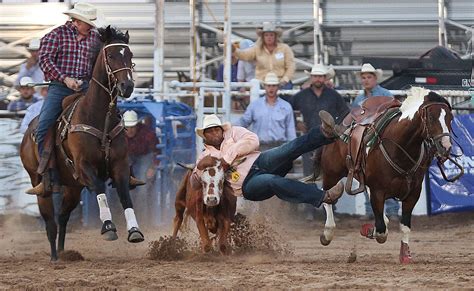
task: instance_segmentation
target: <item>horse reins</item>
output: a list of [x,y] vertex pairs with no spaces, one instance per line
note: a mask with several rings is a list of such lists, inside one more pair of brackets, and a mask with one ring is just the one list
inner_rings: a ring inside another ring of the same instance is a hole
[[[434,105],[438,105],[444,107],[449,111],[449,107],[447,104],[440,102],[433,102],[421,106],[419,110],[424,132],[425,132],[427,137],[423,139],[419,155],[419,157],[416,162],[405,149],[396,142],[390,139],[386,138],[382,138],[380,141],[379,147],[383,155],[392,168],[407,179],[408,190],[404,196],[400,200],[402,201],[406,199],[409,194],[411,189],[412,177],[420,167],[424,160],[427,152],[427,148],[430,149],[434,147],[436,148],[436,155],[439,156],[440,147],[436,141],[440,139],[445,136],[450,136],[450,133],[442,133],[435,136],[431,135],[429,130],[427,112],[427,108]],[[409,170],[405,170],[396,163],[390,156],[383,143],[383,142],[387,140],[394,144],[414,165]],[[442,171],[443,175],[444,177],[444,172]]]
[[[112,110],[116,103],[118,92],[114,94],[116,90],[118,80],[115,75],[115,73],[126,70],[130,71],[130,75],[133,70],[134,64],[130,67],[124,67],[114,70],[110,66],[107,60],[107,54],[106,49],[110,47],[117,46],[130,48],[128,44],[120,43],[107,44],[102,49],[105,69],[107,74],[108,82],[108,88],[105,86],[94,77],[91,79],[109,94],[110,100],[104,126],[104,130],[101,131],[92,126],[84,124],[70,124],[71,119],[78,102],[76,101],[66,121],[63,115],[63,120],[65,123],[65,128],[68,128],[70,133],[77,132],[84,132],[92,135],[98,138],[101,142],[101,148],[105,155],[106,165],[109,161],[110,143],[124,128],[123,121],[119,122],[113,129],[107,132],[112,114]],[[71,168],[75,179],[77,179],[72,161],[66,164]],[[60,139],[65,140],[65,130],[64,128]],[[70,160],[62,147],[61,148],[67,160]]]
[[[126,70],[132,74],[133,68],[133,62],[131,67],[124,67],[114,70],[113,71],[108,62],[107,53],[107,48],[117,46],[129,48],[129,44],[119,43],[115,43],[106,45],[102,48],[103,52],[103,58],[108,80],[108,88],[98,81],[96,78],[92,77],[92,80],[95,82],[108,93],[110,97],[110,101],[107,112],[104,127],[104,131],[102,135],[101,141],[101,145],[104,151],[106,156],[105,158],[107,163],[109,159],[109,148],[111,140],[110,136],[105,132],[108,128],[110,123],[110,118],[112,115],[112,109],[115,105],[117,98],[118,94],[113,94],[116,89],[118,80],[114,73]],[[119,123],[120,128],[119,133],[123,128],[122,123]],[[115,128],[111,131],[116,131]]]

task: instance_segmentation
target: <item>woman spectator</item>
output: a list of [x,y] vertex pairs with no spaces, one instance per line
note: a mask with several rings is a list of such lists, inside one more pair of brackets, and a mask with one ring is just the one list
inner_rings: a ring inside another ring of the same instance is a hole
[[263,82],[266,75],[270,72],[274,72],[280,80],[280,89],[291,89],[293,86],[291,82],[295,71],[294,54],[289,46],[281,42],[280,38],[283,30],[275,28],[274,24],[265,21],[262,28],[257,30],[257,34],[259,37],[254,46],[245,50],[237,49],[234,53],[240,60],[256,62],[256,78]]

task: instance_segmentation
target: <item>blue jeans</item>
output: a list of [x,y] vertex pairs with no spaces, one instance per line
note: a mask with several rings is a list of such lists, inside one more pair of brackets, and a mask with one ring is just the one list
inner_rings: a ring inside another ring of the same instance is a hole
[[[38,149],[40,157],[44,147],[44,140],[48,130],[52,127],[62,111],[62,102],[65,97],[77,93],[61,83],[53,80],[49,86],[47,97],[44,102],[39,116],[39,122],[38,127],[36,133],[36,140],[38,144]],[[88,82],[83,82],[81,88],[84,92],[88,87]]]
[[242,189],[244,198],[254,201],[260,201],[268,199],[275,195],[283,200],[294,203],[307,203],[317,207],[320,206],[324,197],[324,192],[314,184],[308,184],[298,181],[290,179],[284,177],[292,168],[294,160],[304,153],[311,151],[326,144],[334,141],[325,137],[320,130],[320,126],[312,129],[306,134],[301,136],[278,147],[264,152],[257,158],[243,183]]
[[[398,216],[398,212],[400,207],[399,202],[393,199],[389,199],[385,201],[385,207],[384,205],[386,215],[389,216]],[[368,195],[366,191],[364,193],[366,199],[365,206],[366,211],[366,215],[370,216],[374,216],[370,200]]]

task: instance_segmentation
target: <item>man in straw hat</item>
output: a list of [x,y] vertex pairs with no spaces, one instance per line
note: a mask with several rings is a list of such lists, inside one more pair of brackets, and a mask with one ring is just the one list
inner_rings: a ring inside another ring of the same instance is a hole
[[242,117],[238,120],[237,125],[247,128],[252,124],[252,131],[258,136],[261,149],[270,149],[296,138],[296,134],[293,110],[290,104],[286,101],[278,97],[278,92],[279,80],[275,73],[271,72],[266,75],[264,82],[265,96],[250,103]]
[[364,100],[373,96],[388,96],[393,97],[393,94],[388,90],[378,85],[378,81],[382,78],[384,72],[380,69],[376,69],[368,63],[363,64],[360,72],[358,73],[360,77],[363,88],[358,96],[357,96],[352,104],[353,106],[361,104]]
[[[95,26],[94,21],[96,18],[96,9],[93,5],[86,3],[76,3],[73,8],[63,13],[72,18],[64,24],[54,29],[42,38],[39,54],[40,66],[44,73],[46,81],[50,81],[50,84],[47,97],[44,103],[39,116],[39,122],[36,134],[36,141],[38,144],[38,151],[41,159],[46,159],[43,153],[43,149],[44,139],[49,128],[53,126],[62,109],[62,102],[63,98],[76,92],[86,90],[88,86],[88,81],[92,74],[93,65],[90,57],[92,49],[98,45],[99,41],[98,33],[94,30]],[[42,195],[44,190],[43,182],[35,187],[26,191],[26,193],[31,194]],[[57,180],[57,174],[54,170],[51,174],[52,180]]]
[[18,90],[20,94],[20,98],[9,103],[7,110],[14,112],[18,111],[25,110],[33,104],[41,99],[35,95],[34,83],[31,77],[24,77],[20,80],[20,84]]
[[[97,17],[97,9],[91,4],[79,2],[75,4],[73,8],[63,13],[72,18],[64,24],[54,29],[42,38],[39,54],[40,66],[45,76],[45,80],[50,82],[48,94],[40,113],[38,127],[36,133],[36,141],[38,144],[38,150],[41,160],[46,159],[43,149],[44,139],[48,130],[53,126],[62,109],[62,102],[63,98],[79,91],[85,91],[88,87],[88,81],[91,79],[93,67],[91,56],[92,52],[99,44],[99,37],[98,33],[95,29],[96,25],[94,22]],[[43,182],[35,187],[26,191],[29,194],[42,195],[44,190]],[[56,180],[57,175],[53,169],[52,178]],[[144,183],[138,180],[137,185]],[[136,181],[132,178],[131,182],[132,184]]]
[[280,81],[281,89],[291,89],[292,85],[291,80],[293,77],[295,70],[294,54],[289,46],[281,42],[280,38],[282,34],[282,30],[275,27],[274,23],[264,22],[262,28],[257,30],[257,34],[259,37],[254,46],[244,50],[237,49],[234,53],[239,59],[246,61],[256,61],[256,78],[263,81],[267,73],[272,71],[276,74]]
[[30,77],[34,83],[41,83],[44,79],[44,75],[39,65],[38,55],[40,47],[40,39],[36,38],[31,39],[27,48],[28,52],[30,53],[30,57],[27,58],[25,63],[21,64],[20,69],[15,82],[15,86],[20,86],[20,80],[24,77]]
[[[234,195],[243,197],[253,201],[260,201],[268,199],[275,195],[283,200],[295,203],[306,203],[318,207],[324,202],[329,203],[335,203],[343,193],[343,184],[341,183],[326,191],[320,189],[314,184],[308,184],[283,177],[292,169],[294,160],[302,154],[334,141],[341,132],[329,113],[321,111],[322,125],[311,130],[305,135],[299,137],[276,148],[263,152],[258,151],[259,144],[257,135],[240,126],[232,126],[228,123],[224,123],[215,115],[208,115],[204,117],[202,127],[196,129],[196,133],[204,139],[205,149],[197,159],[197,165],[205,156],[210,155],[220,159],[226,173],[226,182],[230,184]],[[191,182],[195,190],[201,187],[201,178],[202,171],[196,166],[193,171]]]
[[[326,67],[320,63],[312,67],[311,72],[307,72],[310,76],[310,80],[311,86],[299,92],[288,99],[294,110],[299,110],[303,116],[304,126],[303,131],[321,126],[321,121],[317,112],[323,110],[328,111],[338,124],[342,122],[343,118],[349,113],[349,109],[344,100],[338,92],[333,89],[326,86],[327,81],[334,77],[334,70]],[[311,161],[310,153],[303,155],[303,161],[304,175],[310,175],[314,173],[315,177],[319,177],[319,164],[321,151],[319,148],[315,153],[315,161],[313,164]]]
[[[382,78],[383,72],[381,69],[376,69],[369,63],[363,64],[359,75],[361,79],[361,82],[364,88],[356,98],[352,104],[352,106],[359,106],[362,102],[368,98],[375,96],[386,96],[393,97],[393,94],[388,90],[378,85],[378,81]],[[387,214],[391,220],[398,220],[399,203],[392,199],[390,199],[385,202],[386,206],[385,209]],[[366,203],[365,201],[366,215],[362,216],[362,220],[366,220],[373,217],[373,212],[368,194],[365,192]]]

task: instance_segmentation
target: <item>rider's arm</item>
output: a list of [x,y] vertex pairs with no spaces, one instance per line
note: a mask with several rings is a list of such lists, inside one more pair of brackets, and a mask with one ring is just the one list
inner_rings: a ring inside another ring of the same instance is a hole
[[53,31],[44,36],[41,41],[41,44],[39,54],[39,61],[40,67],[44,74],[48,76],[50,80],[57,80],[63,83],[66,75],[62,74],[58,69],[55,63],[60,47],[59,40],[59,36]]
[[244,156],[250,153],[258,150],[259,146],[259,141],[258,136],[254,133],[242,127],[236,126],[232,126],[231,130],[232,138],[235,142],[231,146],[230,145],[222,155],[223,159],[231,166],[235,158]]

